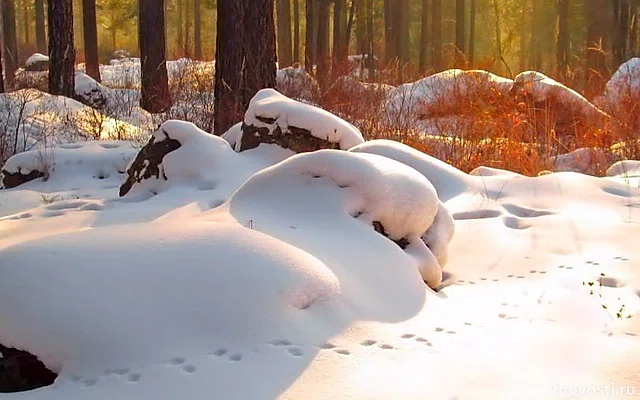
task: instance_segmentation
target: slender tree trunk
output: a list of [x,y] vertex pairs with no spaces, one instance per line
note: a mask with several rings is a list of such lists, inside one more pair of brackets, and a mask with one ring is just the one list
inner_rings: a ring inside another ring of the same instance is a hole
[[613,47],[614,60],[616,64],[614,68],[625,62],[628,56],[628,51],[630,19],[630,6],[628,0],[617,0],[613,3],[615,4],[614,13],[616,24],[615,35],[614,39],[615,43]]
[[2,25],[3,41],[4,67],[6,83],[7,87],[12,87],[15,74],[18,67],[18,51],[16,30],[15,9],[15,5],[14,0],[0,0],[2,3]]
[[475,36],[476,24],[477,8],[477,4],[476,0],[470,0],[470,5],[471,11],[470,9],[469,43],[468,54],[469,66],[473,68],[475,57]]
[[217,26],[215,68],[214,109],[214,134],[221,135],[227,131],[232,125],[242,120],[243,112],[242,91],[244,62],[243,37],[244,33],[243,24],[243,0],[226,0],[217,2]]
[[357,54],[364,54],[368,51],[365,37],[367,28],[367,9],[365,8],[365,4],[366,0],[353,0],[353,4],[355,5],[356,17],[356,38]]
[[183,56],[184,42],[184,36],[183,25],[184,27],[183,18],[183,7],[184,9],[183,0],[177,0],[176,5],[177,23],[176,21],[177,33],[177,42],[176,57],[179,58]]
[[291,21],[291,0],[276,0],[277,18],[277,40],[278,60],[280,68],[291,67],[293,58],[292,53],[292,39],[291,30],[292,26]]
[[394,30],[394,18],[395,10],[396,3],[392,0],[384,0],[384,22],[385,30],[384,28],[385,38],[385,54],[386,62],[389,63],[395,60],[398,56],[397,49],[396,45],[397,45],[396,33]]
[[463,66],[464,62],[465,54],[465,22],[466,7],[465,0],[456,0],[456,16],[455,31],[456,29],[455,38],[456,48],[457,52],[456,57],[458,66]]
[[366,0],[367,6],[367,32],[368,54],[367,54],[369,70],[369,82],[376,82],[376,67],[374,35],[374,0]]
[[300,0],[293,0],[293,59],[294,63],[300,63]]
[[629,41],[629,56],[633,57],[637,57],[638,34],[637,17],[638,19],[637,11],[635,6],[631,6],[630,11],[631,15],[630,16]]
[[260,89],[276,87],[276,46],[274,12],[274,0],[244,0],[244,34],[243,38],[245,62],[244,88],[243,101],[245,111],[251,99]]
[[317,10],[318,0],[306,0],[305,9],[306,28],[305,37],[305,69],[308,73],[313,74],[313,68],[317,60],[317,37],[318,30]]
[[543,0],[532,0],[532,9],[530,47],[530,51],[531,65],[534,70],[539,70],[542,65],[541,38],[541,33],[543,6],[541,2]]
[[171,98],[168,86],[168,78],[165,53],[166,49],[164,7],[158,2],[163,0],[139,0],[139,41],[141,60],[141,107],[151,113],[160,113],[168,110],[171,105]]
[[332,54],[334,78],[339,75],[340,66],[344,63],[342,56],[343,52],[342,49],[344,41],[345,25],[345,20],[344,16],[345,12],[345,0],[334,0],[333,27],[333,49]]
[[610,33],[613,25],[613,12],[610,0],[587,0],[586,4],[587,20],[587,52],[586,57],[588,70],[586,78],[587,84],[594,92],[598,92],[600,88],[604,86],[604,82],[606,82],[607,68],[607,59],[606,55],[607,51],[610,47],[609,42]]
[[430,26],[430,0],[422,0],[421,30],[420,52],[419,67],[420,71],[424,73],[427,71],[428,61],[429,56],[431,27]]
[[75,57],[73,23],[73,4],[72,0],[48,0],[49,54],[50,61],[49,68],[49,90],[51,94],[65,96],[71,98],[75,96],[75,81],[74,77]]
[[443,68],[442,34],[442,0],[432,0],[432,25],[431,23],[432,31],[432,57],[431,57],[434,69],[440,72]]
[[190,26],[191,28],[190,19],[191,14],[190,10],[190,6],[191,0],[185,0],[184,9],[184,35],[185,39],[184,46],[184,50],[183,52],[185,57],[190,58],[191,55],[190,50]]
[[201,16],[201,0],[194,0],[194,57],[196,60],[200,60],[203,58],[202,51],[202,46],[201,31],[202,27]]
[[47,42],[45,30],[45,19],[44,0],[35,0],[34,9],[35,7],[35,17],[36,39],[36,43],[37,51],[42,54],[48,54],[47,46]]
[[329,22],[330,18],[329,2],[325,0],[319,0],[318,15],[317,22],[318,20],[317,51],[317,78],[321,86],[322,85],[326,85],[330,66],[329,42],[330,42]]
[[5,88],[3,75],[2,70],[2,46],[0,46],[0,93],[4,93],[5,92]]
[[86,73],[99,82],[101,81],[99,66],[99,60],[97,36],[96,7],[95,0],[83,0],[83,19],[84,47],[85,57]]
[[23,11],[24,37],[25,45],[29,48],[31,45],[31,23],[30,16],[31,16],[29,8],[29,2],[24,0],[23,5]]
[[557,58],[558,70],[561,77],[566,78],[568,70],[569,64],[570,36],[569,38],[569,13],[570,9],[569,4],[569,0],[557,0],[557,16],[558,14],[557,23]]
[[397,8],[395,13],[395,25],[393,29],[397,43],[396,46],[398,59],[403,64],[408,63],[410,59],[410,55],[409,14],[409,0],[400,0],[397,5]]

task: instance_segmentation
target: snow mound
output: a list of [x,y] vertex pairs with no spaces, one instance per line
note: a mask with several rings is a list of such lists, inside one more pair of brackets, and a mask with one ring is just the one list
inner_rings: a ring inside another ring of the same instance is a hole
[[316,101],[320,95],[320,87],[316,80],[302,68],[287,67],[282,69],[277,69],[276,80],[276,88],[279,92],[288,97],[294,99],[310,101]]
[[473,70],[465,71],[458,69],[452,69],[429,76],[415,82],[404,84],[390,91],[385,105],[387,116],[392,122],[399,124],[401,119],[408,119],[414,122],[418,120],[453,115],[461,115],[468,111],[472,103],[484,101],[494,101],[505,96],[512,85],[513,81],[482,70]]
[[[11,157],[1,169],[4,176],[4,186],[8,188],[17,186],[30,180],[43,177],[55,184],[63,182],[71,177],[75,179],[114,179],[119,180],[127,165],[137,152],[136,146],[133,142],[119,141],[89,141],[75,143],[63,144],[50,148],[29,151],[17,154]],[[20,178],[30,176],[31,179]],[[17,185],[10,182],[17,182]]]
[[554,166],[554,170],[558,172],[578,172],[591,175],[599,175],[608,170],[610,166],[622,158],[609,150],[598,148],[579,148],[569,153],[560,155],[551,159]]
[[[100,374],[106,368],[121,368],[126,364],[152,363],[176,357],[175,349],[182,348],[182,356],[213,351],[217,348],[284,336],[289,325],[305,326],[311,324],[323,332],[337,327],[319,328],[326,324],[318,314],[319,310],[339,307],[330,301],[339,291],[340,284],[334,274],[319,260],[292,246],[256,231],[235,225],[214,224],[206,221],[179,221],[173,220],[126,227],[107,227],[59,235],[5,249],[0,255],[0,321],[0,343],[34,353],[52,370],[67,376]],[[37,301],[25,301],[25,296],[37,296]],[[96,258],[96,254],[108,253],[108,257]],[[108,252],[108,248],[117,248],[118,252]],[[340,314],[338,309],[326,312]]]
[[[436,257],[446,260],[443,249],[451,238],[453,221],[438,199],[436,191],[432,184],[416,170],[389,158],[371,154],[345,152],[333,150],[321,150],[316,152],[297,155],[252,176],[230,199],[230,212],[240,221],[254,221],[253,226],[260,231],[264,216],[254,216],[255,209],[250,207],[258,196],[272,217],[279,209],[295,215],[306,214],[322,215],[319,221],[332,219],[348,225],[354,219],[392,240],[414,260],[417,269],[430,287],[435,288],[442,281],[442,268]],[[438,255],[434,254],[428,245],[435,245]],[[288,223],[280,220],[279,225]]]
[[433,184],[437,191],[439,197],[442,201],[446,201],[466,191],[470,186],[469,180],[467,174],[440,160],[399,142],[388,140],[372,140],[351,148],[350,152],[375,154],[395,160],[411,167],[415,169],[423,175]]
[[196,185],[225,186],[229,190],[234,190],[252,174],[267,165],[271,165],[273,161],[265,159],[250,159],[235,153],[224,139],[204,132],[191,123],[172,120],[164,123],[158,130],[154,132],[148,142],[140,151],[133,162],[127,167],[127,178],[120,188],[120,196],[130,193],[156,193],[169,189],[172,185]]
[[30,66],[33,64],[41,62],[47,62],[49,61],[49,57],[40,53],[34,53],[34,54],[27,58],[26,62],[25,63],[26,66]]
[[637,100],[640,96],[640,58],[634,57],[622,64],[613,75],[606,85],[603,94],[594,100],[594,103],[608,111],[622,111],[619,107],[624,107],[626,102]]
[[363,142],[363,137],[359,130],[349,123],[322,109],[290,99],[273,89],[262,89],[253,98],[245,115],[242,127],[243,134],[239,139],[239,150],[243,151],[257,147],[262,143],[274,143],[284,148],[298,152],[312,151],[324,148],[339,148],[345,150]]
[[608,168],[606,172],[606,176],[612,177],[616,176],[623,177],[636,177],[640,176],[640,161],[632,160],[623,160],[615,163]]

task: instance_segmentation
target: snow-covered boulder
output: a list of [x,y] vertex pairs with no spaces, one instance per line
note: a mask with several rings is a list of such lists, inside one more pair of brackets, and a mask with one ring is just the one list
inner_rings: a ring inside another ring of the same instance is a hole
[[35,72],[36,71],[48,71],[49,67],[49,57],[40,53],[36,53],[27,58],[25,65],[25,71]]
[[276,88],[279,92],[288,97],[294,99],[310,101],[316,101],[320,95],[320,88],[318,82],[302,68],[288,67],[287,68],[279,69],[276,76]]
[[236,153],[224,139],[200,130],[194,124],[182,121],[170,120],[161,125],[159,129],[153,133],[147,144],[143,147],[127,168],[127,176],[119,191],[120,197],[131,193],[156,194],[169,188],[173,185],[194,185],[201,188],[212,188],[224,185],[222,192],[232,192],[254,172],[290,155],[288,151],[285,156],[276,155],[271,158],[267,156],[249,159]]
[[94,79],[88,75],[79,71],[75,71],[75,89],[76,99],[89,106],[99,109],[103,108],[106,105],[108,94],[105,93],[109,90]]
[[611,167],[615,163],[621,160],[621,157],[608,149],[594,148],[580,148],[571,152],[552,158],[550,164],[553,165],[556,172],[578,172],[590,175],[601,175]]
[[626,177],[640,177],[640,161],[634,160],[623,160],[615,163],[608,168],[606,172],[606,176],[611,177],[615,176]]
[[61,144],[50,148],[40,148],[13,155],[2,168],[4,188],[11,188],[35,179],[43,177],[54,183],[60,183],[73,178],[76,184],[86,179],[94,179],[119,181],[129,162],[136,153],[135,143],[124,141],[91,141]]
[[391,123],[398,126],[411,126],[418,120],[457,115],[469,114],[474,107],[488,107],[499,102],[508,100],[506,96],[514,81],[482,70],[468,70],[452,69],[426,77],[418,81],[401,85],[390,92],[385,105],[387,116]]
[[242,134],[235,143],[235,149],[240,152],[258,147],[261,143],[268,144],[275,144],[285,149],[289,149],[297,153],[306,152],[329,148],[346,150],[364,141],[362,135],[359,130],[349,123],[322,109],[290,99],[273,89],[263,89],[257,93],[251,101],[242,125]]
[[[426,177],[413,168],[386,157],[370,154],[346,152],[334,150],[322,150],[315,152],[296,155],[251,177],[230,199],[230,210],[233,216],[241,222],[253,221],[252,226],[287,241],[291,239],[288,228],[297,224],[294,220],[310,213],[323,223],[326,235],[342,235],[341,231],[354,222],[359,226],[374,231],[387,238],[412,261],[425,282],[432,288],[436,288],[442,280],[442,265],[440,261],[446,262],[446,247],[453,232],[453,219],[439,201],[436,190]],[[299,247],[318,256],[310,243],[295,243]],[[264,206],[257,211],[252,205],[257,195]],[[329,239],[317,237],[320,242]],[[336,245],[334,236],[331,242]]]
[[124,49],[117,49],[119,50],[115,50],[112,54],[112,59],[115,60],[120,60],[129,58],[131,57],[130,52]]
[[599,132],[606,130],[610,121],[610,116],[588,101],[584,96],[539,72],[533,71],[525,71],[515,77],[510,93],[518,99],[522,98],[528,102],[536,125],[540,129],[544,130],[543,135],[552,129],[560,140],[566,144],[568,139],[578,139],[590,133]]

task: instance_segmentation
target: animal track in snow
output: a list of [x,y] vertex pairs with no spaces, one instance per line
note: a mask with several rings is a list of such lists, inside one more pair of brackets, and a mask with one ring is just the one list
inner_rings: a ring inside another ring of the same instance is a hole
[[135,383],[140,381],[141,377],[141,374],[137,373],[131,373],[133,374],[129,374],[127,378],[129,382]]
[[298,357],[303,355],[303,353],[301,349],[296,347],[292,347],[287,350],[289,354],[293,356]]
[[181,369],[187,373],[193,373],[195,372],[197,368],[193,365],[184,365]]
[[393,349],[395,348],[391,345],[387,344],[381,344],[378,346],[382,349],[387,350]]
[[242,354],[238,353],[234,353],[229,356],[229,360],[232,361],[236,362],[241,361],[242,357]]
[[376,340],[368,339],[360,343],[362,347],[363,346],[368,347],[375,345],[377,342]]
[[277,347],[289,346],[292,344],[289,340],[285,339],[276,339],[278,340],[271,341],[270,344]]
[[317,346],[321,349],[326,350],[330,350],[336,348],[336,346],[334,344],[330,343],[324,343]]
[[212,354],[212,355],[217,357],[221,357],[228,353],[228,350],[225,348],[217,348]]
[[349,350],[345,349],[334,349],[333,351],[338,354],[345,355],[349,355],[351,354]]
[[175,357],[170,360],[169,359],[169,364],[174,365],[181,365],[185,363],[185,358],[181,357]]
[[406,339],[410,339],[416,336],[414,335],[416,334],[408,333],[407,334],[403,334],[401,337],[401,338]]

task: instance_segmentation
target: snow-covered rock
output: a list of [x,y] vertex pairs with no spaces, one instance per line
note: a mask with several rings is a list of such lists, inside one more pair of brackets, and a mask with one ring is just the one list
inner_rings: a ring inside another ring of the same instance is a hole
[[531,103],[530,107],[534,117],[536,126],[543,130],[542,134],[546,135],[552,129],[563,143],[574,145],[577,140],[585,135],[592,134],[606,130],[611,120],[610,116],[588,101],[584,96],[539,72],[533,71],[526,71],[516,75],[510,93],[518,98],[524,98]]
[[626,177],[640,177],[640,161],[632,160],[623,160],[615,163],[609,167],[606,171],[606,176],[611,177],[615,176]]
[[128,164],[136,154],[137,149],[135,143],[123,141],[104,140],[106,141],[90,141],[74,143],[61,144],[57,146],[32,150],[17,154],[8,159],[2,168],[4,188],[11,188],[35,179],[43,177],[55,184],[66,180],[70,176],[77,178],[106,180],[111,179],[120,180]]
[[389,92],[385,107],[388,119],[396,126],[413,126],[418,120],[455,115],[463,115],[469,113],[473,106],[483,106],[505,100],[513,81],[482,70],[468,70],[452,69],[426,77],[418,81],[401,85]]
[[270,144],[276,144],[285,149],[289,149],[297,153],[329,148],[337,148],[345,150],[363,142],[362,135],[359,130],[349,123],[322,109],[290,99],[273,89],[262,89],[253,98],[245,115],[242,127],[242,134],[236,141],[236,149],[243,151],[258,147],[261,143]]
[[560,172],[578,172],[591,175],[601,175],[611,167],[611,166],[622,158],[610,150],[598,148],[580,148],[568,153],[559,155],[551,159],[551,163],[554,167],[554,170]]
[[[312,213],[317,216],[322,215],[321,220],[334,220],[348,223],[349,219],[353,219],[387,237],[412,259],[425,282],[432,288],[438,287],[442,279],[442,266],[438,260],[446,261],[446,247],[453,233],[453,221],[450,215],[438,200],[436,190],[427,178],[414,169],[389,158],[372,154],[344,152],[335,150],[321,150],[316,152],[296,155],[251,177],[230,199],[230,212],[241,221],[253,221],[254,228],[278,236],[282,228],[290,226],[293,222],[279,213],[299,214]],[[258,193],[264,205],[264,213],[248,207]],[[313,254],[313,250],[302,247]],[[320,204],[317,199],[324,199]]]
[[302,68],[289,67],[277,70],[276,79],[276,88],[279,92],[288,97],[293,99],[310,101],[312,102],[317,101],[320,95],[320,87],[316,80]]
[[30,72],[39,71],[47,71],[49,68],[49,57],[40,53],[35,53],[26,59],[25,66],[25,70]]

